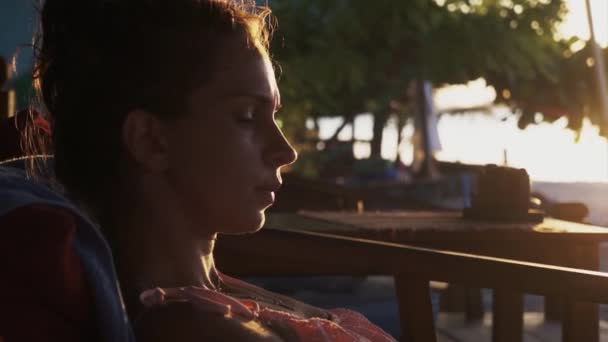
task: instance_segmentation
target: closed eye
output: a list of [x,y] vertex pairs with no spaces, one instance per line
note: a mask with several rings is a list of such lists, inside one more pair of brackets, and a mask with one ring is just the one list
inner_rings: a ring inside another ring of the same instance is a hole
[[237,121],[243,123],[251,123],[255,121],[255,110],[254,106],[250,106],[245,109],[237,112],[235,115]]

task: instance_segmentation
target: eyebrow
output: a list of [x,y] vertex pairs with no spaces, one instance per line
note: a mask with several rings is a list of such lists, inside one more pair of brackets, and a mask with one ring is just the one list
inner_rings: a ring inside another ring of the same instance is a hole
[[248,98],[252,98],[256,100],[258,102],[264,103],[273,104],[275,108],[278,112],[282,107],[282,103],[280,101],[280,97],[277,95],[273,96],[275,97],[270,97],[262,94],[246,93],[231,93],[224,95],[227,97]]

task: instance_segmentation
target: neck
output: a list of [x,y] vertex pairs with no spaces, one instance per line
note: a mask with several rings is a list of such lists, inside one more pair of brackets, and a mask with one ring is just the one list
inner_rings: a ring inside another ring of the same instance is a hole
[[[215,267],[213,252],[217,233],[212,232],[196,236],[191,232],[200,231],[192,226],[178,208],[171,205],[172,201],[163,201],[162,205],[158,205],[152,200],[143,203],[137,208],[131,207],[129,215],[119,215],[128,218],[110,228],[118,232],[110,243],[113,251],[121,286],[127,302],[127,306],[132,306],[138,301],[139,295],[142,291],[158,287],[168,288],[173,287],[198,286],[216,290],[221,279]],[[161,196],[151,196],[145,198],[164,198]]]

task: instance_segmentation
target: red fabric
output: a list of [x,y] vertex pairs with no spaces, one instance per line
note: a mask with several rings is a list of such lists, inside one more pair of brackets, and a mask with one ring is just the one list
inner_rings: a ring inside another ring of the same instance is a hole
[[17,341],[93,341],[96,334],[95,330],[94,304],[85,279],[82,265],[72,246],[76,225],[70,213],[64,210],[41,206],[31,206],[12,211],[0,218],[0,337],[8,342]]
[[331,319],[319,318],[304,318],[290,312],[265,307],[257,301],[246,299],[237,299],[222,293],[198,287],[175,288],[162,289],[160,288],[144,291],[141,296],[142,303],[147,307],[151,307],[177,301],[187,301],[191,303],[199,310],[206,312],[213,312],[245,322],[255,320],[269,327],[282,327],[295,333],[296,339],[292,342],[397,342],[394,338],[372,323],[359,313],[345,309],[330,309]]

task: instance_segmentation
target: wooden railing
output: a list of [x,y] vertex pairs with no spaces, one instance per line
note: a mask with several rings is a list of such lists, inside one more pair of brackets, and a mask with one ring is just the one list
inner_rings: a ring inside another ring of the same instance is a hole
[[[256,234],[244,236],[222,236],[218,242],[216,253],[218,266],[226,273],[242,276],[251,275],[263,276],[310,275],[394,275],[400,314],[402,341],[427,342],[436,340],[430,297],[429,281],[434,280],[474,287],[495,289],[499,294],[495,298],[495,305],[502,300],[509,300],[510,294],[525,293],[564,298],[568,303],[567,307],[575,310],[577,302],[608,303],[608,274],[598,272],[459,253],[351,238],[333,235],[290,230],[272,230],[268,229]],[[563,339],[569,341],[580,341],[564,327]],[[513,337],[495,334],[494,341],[512,341]]]

